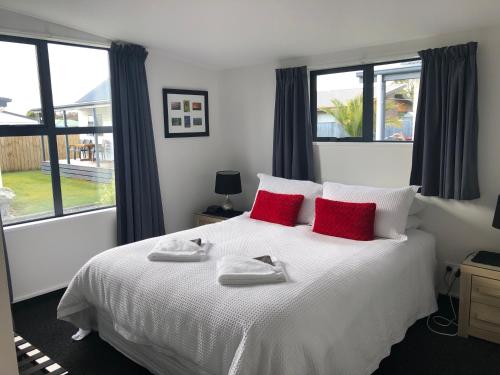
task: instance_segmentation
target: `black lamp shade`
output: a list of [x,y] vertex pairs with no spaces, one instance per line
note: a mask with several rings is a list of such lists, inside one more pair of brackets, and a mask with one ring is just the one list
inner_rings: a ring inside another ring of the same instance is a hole
[[218,171],[216,174],[215,193],[219,194],[228,195],[237,194],[242,192],[240,174],[238,171]]
[[500,194],[498,197],[496,208],[492,225],[495,228],[500,229]]

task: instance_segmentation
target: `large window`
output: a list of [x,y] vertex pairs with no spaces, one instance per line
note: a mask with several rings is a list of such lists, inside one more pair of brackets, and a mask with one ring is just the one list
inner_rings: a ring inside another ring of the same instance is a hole
[[360,66],[310,71],[312,121],[314,141],[358,141],[362,142],[381,141],[390,141],[409,142],[413,141],[414,123],[420,79],[421,61],[417,59],[379,64],[369,64]]
[[0,127],[0,212],[6,225],[113,206],[115,202],[113,142],[108,50],[104,49],[48,42],[39,40],[4,36],[0,36]]

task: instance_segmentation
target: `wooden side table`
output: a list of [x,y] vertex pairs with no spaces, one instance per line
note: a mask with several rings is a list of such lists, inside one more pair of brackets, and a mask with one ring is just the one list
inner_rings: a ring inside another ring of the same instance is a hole
[[471,259],[474,255],[470,255],[460,266],[461,271],[460,280],[460,299],[459,320],[458,335],[464,337],[473,336],[497,343],[500,343],[500,267],[493,266],[472,262]]
[[244,212],[242,211],[231,210],[227,212],[214,214],[209,214],[205,212],[201,213],[197,213],[194,215],[195,223],[196,227],[209,224],[220,222],[240,215]]

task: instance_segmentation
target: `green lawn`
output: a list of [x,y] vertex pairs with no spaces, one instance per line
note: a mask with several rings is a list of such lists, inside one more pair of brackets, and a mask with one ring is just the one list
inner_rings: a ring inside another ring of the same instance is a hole
[[[38,214],[49,213],[49,216],[53,211],[53,204],[51,176],[40,171],[24,171],[20,172],[10,172],[2,173],[3,185],[12,189],[16,195],[15,199],[11,203],[10,210],[10,214],[15,217]],[[106,206],[115,204],[114,184],[99,183],[73,178],[61,177],[61,185],[63,201],[63,206],[65,211],[71,208],[90,206]]]

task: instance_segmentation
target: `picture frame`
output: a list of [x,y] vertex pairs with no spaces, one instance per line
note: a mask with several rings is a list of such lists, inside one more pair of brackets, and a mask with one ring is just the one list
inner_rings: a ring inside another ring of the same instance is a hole
[[200,90],[174,89],[170,88],[163,88],[164,129],[166,138],[198,137],[209,136],[209,118],[208,95],[208,91]]

